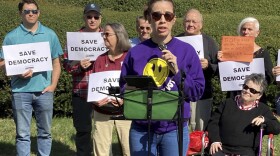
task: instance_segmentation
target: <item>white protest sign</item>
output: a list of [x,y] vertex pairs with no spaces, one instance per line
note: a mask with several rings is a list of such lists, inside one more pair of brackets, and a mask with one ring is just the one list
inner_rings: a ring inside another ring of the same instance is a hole
[[93,61],[96,60],[97,57],[107,51],[107,49],[105,46],[104,41],[101,35],[101,32],[67,32],[67,43],[68,59],[71,60],[84,60],[82,59],[88,58]]
[[[108,89],[111,83],[112,86],[119,86],[120,72],[120,70],[117,70],[113,71],[107,71],[94,73],[90,74],[89,79],[88,90],[88,94],[87,101],[90,102],[94,101],[98,101],[102,99],[111,96],[105,95],[109,93],[108,90]],[[101,94],[104,93],[106,94]]]
[[193,46],[195,50],[199,57],[200,58],[204,58],[204,54],[203,41],[202,35],[195,35],[191,36],[177,37],[176,38],[184,42],[188,43],[192,46]]
[[262,58],[255,58],[251,63],[239,62],[231,61],[219,62],[218,66],[219,68],[220,79],[222,91],[227,91],[242,90],[242,86],[244,83],[245,77],[246,75],[250,75],[252,73],[261,73],[265,75],[264,63],[264,59]]
[[23,44],[11,45],[3,46],[3,51],[5,62],[6,74],[7,76],[23,74],[24,73],[28,70],[32,68],[33,72],[50,71],[52,70],[52,61],[49,42],[38,42],[36,43],[31,43]]
[[[280,66],[280,48],[278,51],[277,65],[278,66]],[[277,76],[276,77],[276,81],[280,81],[280,75],[279,75]]]

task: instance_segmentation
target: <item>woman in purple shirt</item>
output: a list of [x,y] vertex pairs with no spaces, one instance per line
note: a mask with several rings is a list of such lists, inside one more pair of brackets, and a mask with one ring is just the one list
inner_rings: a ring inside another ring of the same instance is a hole
[[[123,91],[126,83],[124,77],[128,75],[145,75],[153,77],[156,84],[159,89],[165,91],[178,91],[181,80],[181,74],[185,73],[184,85],[183,92],[186,97],[184,103],[184,118],[190,118],[190,101],[197,101],[202,96],[204,89],[204,78],[201,66],[200,61],[193,47],[171,36],[171,30],[176,20],[174,5],[173,0],[150,0],[147,5],[148,7],[144,14],[149,21],[153,30],[152,34],[152,38],[145,41],[130,49],[123,63],[121,73],[120,85]],[[151,138],[151,151],[150,155],[158,155],[162,156],[179,155],[178,146],[178,126],[175,121],[169,120],[171,121],[152,121],[151,124],[150,134]],[[131,155],[136,156],[148,155],[148,121],[133,121],[130,130],[130,147]],[[183,155],[186,155],[186,151],[188,147],[189,136],[187,124],[185,121],[183,129]],[[166,45],[166,49],[159,49],[159,45],[163,44]]]

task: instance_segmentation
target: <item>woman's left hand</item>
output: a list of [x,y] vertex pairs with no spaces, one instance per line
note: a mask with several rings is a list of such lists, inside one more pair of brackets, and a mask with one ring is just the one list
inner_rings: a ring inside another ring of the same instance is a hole
[[[117,100],[114,98],[113,99],[112,97],[111,102],[114,106],[119,107],[120,104],[120,106],[123,105],[123,100],[119,98],[117,98]],[[118,100],[118,102],[116,101]]]
[[263,116],[259,116],[255,118],[254,118],[251,123],[254,125],[258,126],[262,124],[262,122],[263,124],[265,120]]
[[212,155],[219,151],[220,150],[222,150],[222,143],[220,142],[215,142],[211,144],[210,149],[210,154]]
[[272,68],[272,71],[273,75],[277,76],[280,75],[280,66],[276,66]]

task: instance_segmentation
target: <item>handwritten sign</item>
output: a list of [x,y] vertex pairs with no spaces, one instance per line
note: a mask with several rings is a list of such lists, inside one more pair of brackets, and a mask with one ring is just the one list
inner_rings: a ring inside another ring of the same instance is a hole
[[89,78],[88,91],[88,96],[87,101],[90,102],[94,101],[98,101],[104,98],[109,97],[114,98],[114,97],[107,95],[105,95],[109,93],[108,90],[110,86],[110,84],[113,86],[119,86],[120,71],[118,70],[114,71],[107,71],[94,73],[90,74]]
[[47,71],[51,71],[52,69],[52,61],[49,42],[38,42],[36,43],[20,44],[3,46],[3,51],[5,62],[6,74],[7,76],[16,75],[22,74],[26,72],[30,69],[32,69],[34,73],[36,72]]
[[178,39],[189,44],[194,47],[195,50],[198,55],[199,58],[204,58],[204,54],[203,41],[202,35],[195,35],[191,36],[177,37],[176,38]]
[[261,73],[265,75],[264,63],[264,59],[262,58],[255,58],[251,63],[241,62],[228,61],[224,62],[219,62],[218,66],[219,68],[220,79],[222,91],[228,91],[241,90],[244,83],[244,82],[246,75],[250,75],[252,73]]
[[252,62],[253,58],[254,46],[254,37],[250,37],[232,36],[222,36],[221,47],[221,49],[223,53],[222,61],[233,61],[248,62]]
[[104,41],[102,37],[100,32],[67,32],[67,43],[68,59],[71,60],[82,60],[86,58],[90,58],[90,60],[94,61],[100,55],[107,51],[107,49],[105,46]]
[[[278,51],[277,65],[278,66],[280,66],[280,48]],[[277,76],[276,77],[276,81],[280,81],[280,75],[279,75]]]

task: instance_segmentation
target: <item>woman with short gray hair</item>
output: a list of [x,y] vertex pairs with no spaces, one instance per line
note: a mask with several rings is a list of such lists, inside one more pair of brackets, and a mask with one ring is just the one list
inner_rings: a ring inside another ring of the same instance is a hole
[[252,156],[258,154],[258,147],[260,140],[260,130],[259,126],[262,124],[266,124],[265,130],[265,134],[269,134],[271,133],[276,135],[280,133],[280,124],[270,109],[266,104],[259,101],[265,90],[267,85],[266,81],[263,74],[257,74],[253,73],[245,78],[245,81],[240,95],[237,95],[235,99],[229,98],[222,102],[220,106],[213,113],[208,125],[208,131],[210,142],[212,143],[210,147],[210,154],[214,156],[237,155],[248,155]]
[[[249,37],[253,37],[256,38],[259,36],[260,32],[260,26],[259,22],[256,18],[252,17],[245,17],[240,23],[237,28],[237,32],[239,36]],[[265,78],[267,82],[269,84],[273,82],[274,78],[272,71],[273,65],[270,56],[269,52],[265,49],[260,46],[255,42],[254,41],[254,45],[253,58],[263,58],[264,64],[265,74]],[[240,91],[230,91],[228,92],[227,93],[227,98],[232,97],[230,98],[235,98],[236,95],[240,94]],[[221,51],[219,51],[217,56],[220,61],[223,61],[223,52]],[[264,93],[262,97],[260,100],[265,103],[267,102],[266,96]]]
[[267,85],[267,81],[266,83],[265,76],[262,74],[253,73],[250,75],[246,76],[244,83],[245,84],[246,84],[250,81],[251,81],[256,84],[259,85],[260,85],[260,91],[261,93],[259,94],[263,94],[265,92]]

